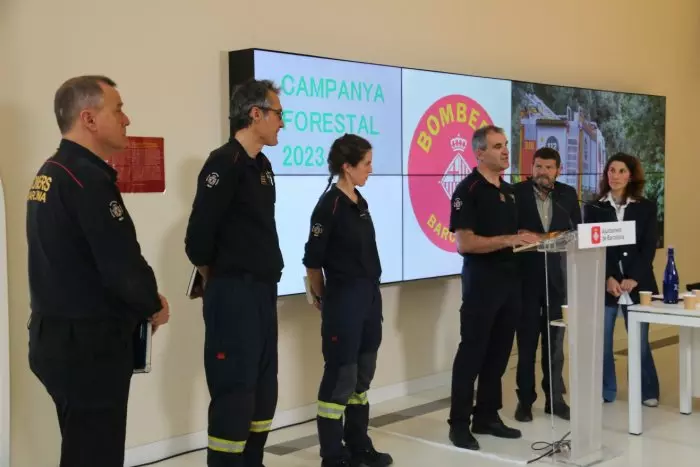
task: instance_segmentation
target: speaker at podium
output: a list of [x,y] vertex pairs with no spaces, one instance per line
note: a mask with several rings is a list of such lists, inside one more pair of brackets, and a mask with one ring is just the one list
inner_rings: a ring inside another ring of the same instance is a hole
[[[554,463],[577,466],[590,466],[606,461],[619,455],[604,445],[602,437],[602,408],[603,343],[606,254],[606,247],[635,244],[635,221],[584,223],[578,225],[577,229],[548,236],[536,244],[517,248],[513,251],[537,251],[542,254],[563,253],[566,258],[566,282],[567,300],[562,310],[563,319],[550,322],[550,326],[565,327],[568,350],[569,381],[567,390],[571,412],[570,422],[559,422],[569,424],[569,432],[563,438],[557,431],[553,414],[552,419],[551,459]],[[545,266],[545,284],[549,287],[549,272]]]

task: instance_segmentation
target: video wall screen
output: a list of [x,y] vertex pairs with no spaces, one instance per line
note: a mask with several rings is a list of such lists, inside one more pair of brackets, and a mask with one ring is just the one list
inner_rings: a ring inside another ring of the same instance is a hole
[[470,144],[474,130],[490,123],[504,128],[511,147],[511,165],[504,175],[505,180],[516,183],[530,175],[534,150],[549,145],[561,152],[563,169],[559,180],[575,187],[584,201],[593,199],[607,156],[621,150],[641,157],[646,172],[648,197],[659,201],[659,222],[663,228],[665,97],[591,90],[421,70],[256,49],[248,49],[229,52],[229,89],[250,78],[273,80],[279,88],[285,126],[280,132],[278,146],[263,148],[276,174],[277,201],[276,218],[285,267],[279,287],[280,296],[304,293],[302,257],[310,226],[310,215],[328,179],[327,154],[333,140],[345,133],[355,133],[368,139],[373,146],[373,173],[361,191],[372,213],[383,270],[382,284],[455,275],[461,272],[462,258],[456,251],[455,236],[448,231],[451,196],[457,184],[477,166]]

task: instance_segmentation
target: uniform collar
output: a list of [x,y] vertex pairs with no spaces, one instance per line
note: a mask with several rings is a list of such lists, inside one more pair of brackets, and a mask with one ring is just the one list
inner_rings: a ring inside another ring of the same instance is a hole
[[505,183],[505,181],[501,175],[499,173],[499,181],[500,187],[498,187],[492,183],[487,179],[486,180],[485,176],[476,168],[470,173],[479,180],[485,183],[489,186],[491,186],[497,189],[502,189]]
[[116,170],[100,157],[87,148],[71,140],[63,138],[60,143],[58,150],[72,156],[80,158],[102,170],[108,175],[113,182],[116,182],[118,174]]
[[359,191],[355,187],[354,191],[358,198],[357,204],[351,199],[341,190],[336,186],[338,185],[334,183],[331,190],[335,190],[341,199],[349,205],[351,206],[355,206],[361,209],[365,209],[367,204],[365,200]]
[[235,137],[230,137],[229,142],[237,157],[235,160],[241,161],[243,163],[247,165],[258,167],[258,164],[262,162],[263,163],[262,170],[267,169],[265,162],[266,157],[262,151],[257,154],[255,158],[250,157],[243,146],[241,144]]

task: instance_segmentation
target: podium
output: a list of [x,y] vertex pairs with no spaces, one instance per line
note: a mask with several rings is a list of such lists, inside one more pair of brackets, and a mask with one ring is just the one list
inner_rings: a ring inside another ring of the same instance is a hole
[[570,409],[570,448],[562,448],[561,438],[550,440],[554,447],[551,458],[554,463],[578,466],[589,466],[608,460],[616,455],[602,444],[602,396],[604,307],[606,280],[606,247],[636,243],[634,221],[579,224],[577,229],[546,238],[533,246],[519,249],[531,252],[533,248],[545,255],[546,288],[550,287],[547,255],[553,253],[565,253],[566,267],[567,311],[564,322],[551,322],[550,326],[565,326],[568,336],[568,353],[569,375],[568,393]]

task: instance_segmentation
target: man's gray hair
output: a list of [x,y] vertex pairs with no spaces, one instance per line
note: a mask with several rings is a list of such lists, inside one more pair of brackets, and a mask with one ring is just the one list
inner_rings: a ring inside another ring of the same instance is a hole
[[103,90],[100,84],[116,87],[116,83],[111,79],[105,76],[97,75],[86,75],[72,78],[63,83],[55,93],[54,102],[54,110],[59,129],[62,135],[67,133],[73,126],[81,111],[89,107],[100,108],[103,104]]
[[257,107],[263,110],[268,110],[270,106],[269,98],[269,91],[279,95],[280,89],[270,80],[250,80],[237,86],[233,89],[231,97],[229,114],[231,131],[233,135],[239,130],[246,128],[252,123],[252,119],[249,114],[252,107]]
[[478,129],[474,132],[472,140],[472,149],[475,154],[479,150],[485,150],[487,147],[487,140],[486,142],[487,135],[493,132],[501,134],[505,134],[503,129],[494,125],[489,125]]

